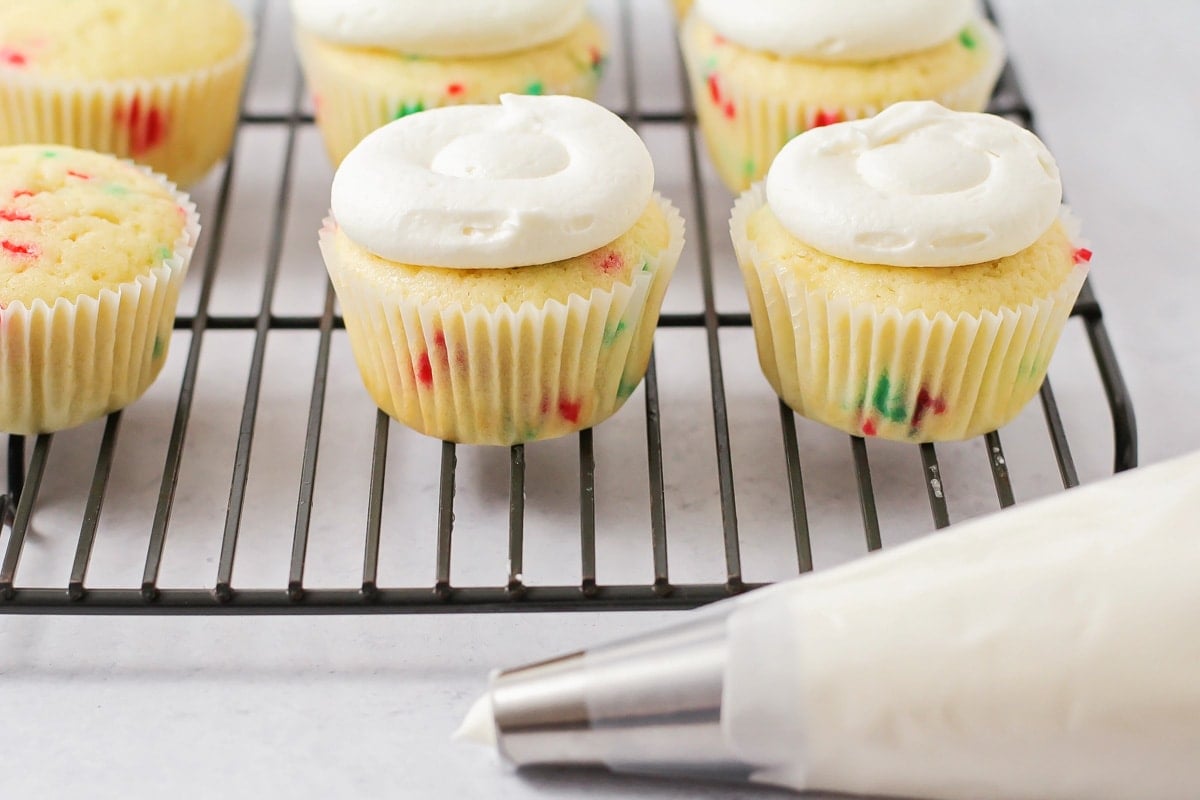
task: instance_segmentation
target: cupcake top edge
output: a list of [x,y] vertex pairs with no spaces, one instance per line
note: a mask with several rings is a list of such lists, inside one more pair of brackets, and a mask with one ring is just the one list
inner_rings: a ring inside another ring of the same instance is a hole
[[98,297],[100,292],[131,281],[174,258],[182,236],[194,222],[194,207],[164,179],[144,168],[105,154],[54,145],[0,146],[0,304],[24,303],[27,307],[39,299],[52,306],[57,298]]
[[251,35],[251,25],[229,0],[156,0],[152,3],[135,0],[5,0],[0,5],[0,72],[77,81],[106,81],[174,77],[212,68],[246,51]]
[[832,62],[859,62],[898,57],[934,47],[955,38],[977,15],[975,0],[697,0],[696,12],[724,37],[747,48],[774,53],[781,56]]
[[931,101],[897,103],[872,118],[813,129],[793,139],[774,160],[766,179],[766,201],[788,231],[814,248],[847,261],[902,267],[949,267],[980,263],[1010,256],[1034,244],[1057,220],[1063,199],[1059,168],[1043,143],[1032,133],[1003,118],[987,114],[951,111]]
[[346,157],[336,173],[332,189],[332,214],[350,240],[381,258],[400,263],[432,267],[473,269],[535,266],[573,258],[606,245],[635,225],[653,195],[654,167],[642,139],[616,115],[591,101],[573,97],[502,95],[498,105],[469,105],[440,108],[405,117],[370,134]]
[[581,23],[586,14],[586,0],[492,0],[484,5],[472,0],[350,0],[291,0],[292,13],[299,26],[322,39],[342,45],[381,48],[404,54],[431,57],[465,57],[494,55],[532,48],[562,38]]

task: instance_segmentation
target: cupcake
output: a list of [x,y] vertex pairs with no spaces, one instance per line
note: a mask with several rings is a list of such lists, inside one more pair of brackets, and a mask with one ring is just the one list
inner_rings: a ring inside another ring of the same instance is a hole
[[200,230],[195,206],[170,183],[144,168],[102,154],[63,147],[26,145],[0,147],[0,431],[16,434],[39,434],[76,426],[128,405],[144,393],[162,368],[170,340],[178,295]]
[[852,434],[913,442],[959,440],[988,432],[1010,422],[1039,389],[1061,332],[1084,281],[1091,252],[1081,245],[1074,225],[1061,206],[1061,184],[1053,157],[1033,134],[997,116],[947,110],[930,101],[895,104],[874,118],[809,131],[786,145],[764,181],[738,198],[730,230],[748,292],[761,367],[773,388],[797,413]]
[[236,125],[240,95],[251,50],[250,27],[227,0],[6,0],[0,6],[0,145],[52,143],[90,149],[136,160],[184,186],[199,180],[229,152]]
[[460,443],[506,445],[565,435],[595,425],[618,410],[645,375],[663,297],[683,246],[683,222],[675,209],[653,191],[654,169],[644,143],[615,114],[580,98],[503,95],[498,105],[459,106],[434,110],[397,121],[369,135],[341,164],[332,187],[332,214],[320,235],[321,249],[341,305],[352,349],[370,396],[390,416],[424,434]]
[[725,185],[739,193],[764,176],[774,157],[791,138],[811,128],[874,115],[894,102],[931,99],[955,110],[980,111],[985,108],[1004,64],[1004,47],[994,27],[978,15],[975,0],[903,0],[881,4],[876,0],[810,0],[792,3],[769,0],[699,0],[680,33],[698,118],[712,159]]
[[318,123],[330,158],[336,166],[367,134],[393,120],[431,108],[453,105],[495,103],[502,94],[595,96],[606,53],[606,40],[598,24],[588,15],[585,0],[524,0],[493,5],[484,13],[470,0],[443,0],[437,3],[400,2],[382,3],[377,0],[292,0],[297,46],[311,90]]

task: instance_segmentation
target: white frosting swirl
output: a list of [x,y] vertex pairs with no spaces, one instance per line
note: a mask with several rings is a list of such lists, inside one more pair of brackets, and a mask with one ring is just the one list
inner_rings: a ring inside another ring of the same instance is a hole
[[645,210],[653,192],[654,168],[644,142],[618,116],[594,103],[574,97],[502,95],[499,105],[443,107],[403,118],[370,134],[345,158],[332,182],[332,212],[350,240],[390,261],[426,266],[462,268],[507,268],[543,264],[578,256],[606,245],[630,229]]
[[1030,246],[1054,224],[1062,202],[1062,187],[1055,160],[1035,135],[1013,123],[993,115],[950,111],[933,102],[906,102],[895,104],[873,118],[813,129],[792,140],[773,162],[766,180],[767,203],[785,228],[807,244],[833,256],[862,263],[910,267],[936,267],[974,264],[1012,255]]
[[537,46],[564,37],[582,21],[586,12],[586,0],[492,0],[482,3],[477,0],[292,0],[292,11],[300,26],[325,40],[347,45],[382,48],[402,53],[436,57],[481,56],[512,52]]
[[697,0],[697,10],[701,17],[726,38],[751,49],[821,61],[865,61],[895,57],[921,51],[953,39],[977,14],[975,0]]

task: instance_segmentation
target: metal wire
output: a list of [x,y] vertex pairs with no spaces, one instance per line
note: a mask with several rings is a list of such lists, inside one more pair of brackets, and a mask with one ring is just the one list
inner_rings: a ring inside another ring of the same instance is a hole
[[[419,613],[688,608],[757,587],[743,580],[730,428],[720,343],[722,329],[749,328],[749,314],[718,312],[698,135],[689,90],[684,86],[685,107],[679,112],[643,112],[640,107],[631,3],[624,0],[619,18],[628,107],[622,116],[636,129],[653,124],[681,129],[684,134],[704,309],[699,313],[664,313],[661,328],[701,330],[705,337],[725,574],[721,583],[672,584],[670,577],[667,519],[669,495],[665,479],[657,363],[652,354],[644,387],[652,581],[643,585],[605,585],[597,578],[597,464],[592,431],[583,431],[578,438],[580,552],[578,583],[534,585],[525,577],[526,453],[523,445],[509,450],[508,562],[493,586],[455,586],[451,572],[458,451],[453,443],[442,443],[432,583],[397,588],[379,585],[380,547],[389,530],[384,518],[390,421],[381,411],[376,414],[369,476],[361,585],[348,588],[308,588],[305,577],[334,331],[345,329],[329,285],[320,315],[277,315],[271,307],[283,257],[283,230],[290,201],[297,135],[314,120],[300,112],[302,85],[294,68],[290,110],[284,114],[242,113],[242,125],[283,130],[286,135],[284,167],[277,190],[260,307],[256,315],[216,315],[209,311],[228,223],[237,159],[236,147],[224,168],[213,212],[206,221],[209,242],[195,314],[178,317],[175,327],[190,337],[139,588],[88,589],[87,574],[106,498],[121,424],[121,413],[110,415],[99,447],[69,578],[65,587],[22,586],[17,575],[54,437],[39,435],[27,464],[23,437],[9,437],[7,496],[0,498],[0,514],[6,522],[0,573],[0,613],[182,614]],[[253,332],[254,342],[229,487],[229,498],[216,574],[212,586],[180,589],[160,587],[159,579],[193,407],[205,334],[213,329]],[[239,588],[233,578],[259,406],[268,337],[284,331],[317,331],[317,352],[306,425],[295,433],[304,439],[286,588]],[[1136,466],[1136,427],[1131,404],[1091,284],[1085,286],[1073,313],[1086,330],[1113,421],[1115,470]],[[780,403],[780,428],[798,573],[813,569],[813,558],[800,435],[795,414]],[[874,550],[884,546],[867,443],[860,436],[849,439],[866,548]],[[1078,485],[1079,477],[1056,397],[1048,380],[1039,393],[1047,432],[1064,488]],[[953,518],[935,445],[917,447],[934,527],[944,528]],[[1017,500],[999,432],[982,437],[999,506],[1008,507]],[[990,109],[1031,127],[1033,118],[1011,66],[1003,74]]]

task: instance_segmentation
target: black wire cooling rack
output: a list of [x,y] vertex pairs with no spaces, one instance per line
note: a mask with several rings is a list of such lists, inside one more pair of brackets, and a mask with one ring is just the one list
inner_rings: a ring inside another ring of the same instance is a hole
[[[762,585],[743,580],[729,420],[719,335],[722,329],[749,328],[749,314],[718,312],[714,289],[714,254],[710,243],[697,129],[685,86],[685,107],[677,113],[640,111],[632,45],[635,25],[629,0],[621,4],[619,22],[628,105],[624,116],[633,127],[673,126],[685,134],[694,212],[689,223],[698,246],[704,311],[663,315],[661,327],[700,330],[705,335],[726,580],[708,583],[672,583],[668,562],[667,501],[657,368],[652,358],[644,386],[645,426],[650,505],[649,540],[654,579],[644,584],[612,585],[597,581],[596,462],[592,431],[578,434],[579,581],[557,586],[528,582],[524,579],[526,447],[511,447],[508,515],[494,525],[507,524],[507,576],[490,587],[451,584],[451,546],[455,525],[456,444],[441,444],[437,516],[427,533],[437,539],[433,580],[420,585],[390,586],[380,581],[379,559],[385,497],[390,420],[379,411],[374,428],[361,581],[345,588],[308,588],[305,581],[333,333],[344,328],[329,288],[320,315],[277,315],[270,303],[284,255],[283,217],[277,217],[271,232],[260,313],[253,315],[222,315],[209,311],[234,185],[236,151],[223,169],[214,211],[205,219],[210,243],[204,264],[196,314],[178,317],[175,329],[191,333],[139,586],[127,588],[88,588],[88,571],[109,486],[123,414],[109,416],[97,453],[67,585],[31,586],[18,582],[18,567],[28,539],[54,436],[38,436],[28,457],[23,438],[9,437],[8,493],[3,499],[5,533],[0,575],[0,612],[133,614],[320,613],[608,610],[686,608],[721,599]],[[166,588],[159,581],[197,388],[201,349],[208,331],[252,331],[254,340],[214,581],[204,587]],[[316,331],[318,346],[306,427],[294,433],[304,441],[287,583],[274,588],[235,587],[234,566],[246,500],[250,458],[260,406],[268,336],[281,331]],[[1131,404],[1091,284],[1085,285],[1072,316],[1085,329],[1113,421],[1116,471],[1136,465],[1136,426]],[[812,568],[808,506],[795,415],[781,403],[779,412],[797,567],[801,573]],[[242,113],[242,127],[272,127],[286,131],[285,165],[275,193],[279,206],[285,206],[293,189],[293,165],[298,131],[314,123],[302,110],[302,88],[297,79],[289,114]],[[861,520],[868,550],[881,548],[880,519],[865,440],[849,437]],[[1077,486],[1079,478],[1058,403],[1048,380],[1039,392],[1046,428],[1064,488]],[[937,528],[950,522],[936,446],[918,446],[928,503]],[[1005,71],[989,109],[1032,128],[1033,116],[1011,68]],[[1016,501],[999,432],[983,437],[999,506],[1008,507]]]

